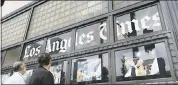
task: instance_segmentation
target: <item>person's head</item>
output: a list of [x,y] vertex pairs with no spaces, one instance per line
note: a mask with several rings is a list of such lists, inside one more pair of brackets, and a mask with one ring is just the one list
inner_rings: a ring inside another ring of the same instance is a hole
[[48,71],[50,69],[51,65],[51,56],[47,53],[43,53],[39,55],[38,58],[38,62],[40,66],[46,68]]
[[22,61],[18,61],[13,64],[14,72],[21,72],[19,73],[24,74],[26,71],[26,67],[25,63],[22,62]]

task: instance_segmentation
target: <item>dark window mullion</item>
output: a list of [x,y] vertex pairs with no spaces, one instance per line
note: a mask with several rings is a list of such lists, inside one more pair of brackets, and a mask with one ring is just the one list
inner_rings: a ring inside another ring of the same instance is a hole
[[27,39],[28,33],[30,26],[31,20],[33,15],[34,9],[34,7],[31,7],[31,8],[28,20],[26,28],[24,35],[24,36],[23,40]]

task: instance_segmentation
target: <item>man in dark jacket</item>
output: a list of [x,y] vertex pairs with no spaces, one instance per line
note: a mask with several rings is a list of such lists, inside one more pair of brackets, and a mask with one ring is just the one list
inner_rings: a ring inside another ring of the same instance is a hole
[[30,79],[28,84],[31,85],[45,85],[43,84],[53,85],[54,83],[54,79],[52,74],[49,70],[51,66],[51,56],[50,55],[46,53],[43,53],[39,55],[38,58],[39,67],[36,69],[34,71]]

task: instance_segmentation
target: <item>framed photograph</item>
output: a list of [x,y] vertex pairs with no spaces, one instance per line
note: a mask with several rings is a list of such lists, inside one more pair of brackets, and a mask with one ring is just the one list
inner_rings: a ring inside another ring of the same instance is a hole
[[99,59],[93,58],[95,59],[82,60],[84,59],[80,60],[79,58],[78,62],[77,77],[77,82],[90,81],[97,80],[101,80],[101,59]]
[[51,67],[50,70],[54,77],[54,83],[57,84],[61,83],[61,79],[62,73],[63,63],[61,62],[53,62]]

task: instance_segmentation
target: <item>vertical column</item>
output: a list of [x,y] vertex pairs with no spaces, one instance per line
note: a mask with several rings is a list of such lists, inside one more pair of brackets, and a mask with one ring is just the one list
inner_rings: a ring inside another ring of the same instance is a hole
[[115,84],[116,82],[116,73],[115,66],[116,68],[115,63],[115,54],[113,49],[111,52],[110,50],[110,60],[111,58],[110,63],[111,67],[110,65],[111,69],[110,67],[111,72],[110,70],[111,74],[111,84]]
[[42,52],[43,54],[46,50],[47,40],[47,38],[44,38],[44,42],[42,48]]
[[71,47],[72,46],[71,50],[72,48],[72,52],[75,52],[75,48],[76,36],[76,32],[77,28],[76,28],[72,30],[72,38],[70,39],[72,39],[71,43],[72,43]]
[[[32,16],[34,8],[35,7],[31,7],[30,12],[28,19],[28,20],[26,28],[24,35],[23,40],[25,40],[28,34],[29,27]],[[25,50],[25,46],[23,42],[21,45],[21,49],[22,48],[19,59],[20,60],[24,59],[22,58],[23,56],[22,57],[23,53],[23,50]]]
[[72,64],[72,59],[70,57],[69,59],[67,59],[68,63],[67,67],[68,65],[67,69],[66,80],[66,84],[70,84],[70,82],[71,78],[70,80],[71,76]]
[[30,11],[30,13],[27,24],[26,29],[25,31],[23,40],[25,40],[27,38],[30,25],[30,23],[31,21],[34,8],[33,6]]
[[[113,15],[109,15],[108,18],[107,23],[108,21],[108,30],[109,38],[109,42],[114,42],[114,26],[113,22],[114,24],[113,19]],[[110,0],[108,2],[108,9],[110,13],[113,9],[113,2],[114,1]]]
[[[177,2],[167,1],[160,1],[160,6],[162,14],[164,19],[165,25],[166,30],[171,31],[173,31],[174,36],[176,40],[176,44],[177,42],[178,43],[178,39],[177,35],[178,37],[178,25],[174,23],[176,23],[176,15],[175,17],[176,12],[174,12],[176,8],[174,5],[174,4],[171,3],[175,3]],[[177,44],[177,48],[178,46],[178,44]]]

